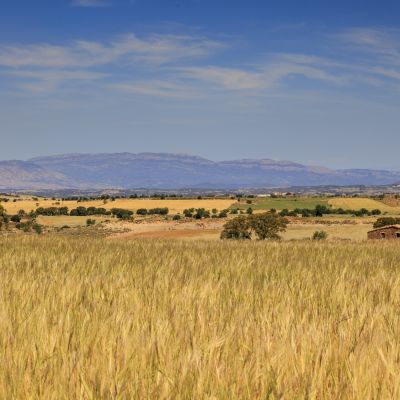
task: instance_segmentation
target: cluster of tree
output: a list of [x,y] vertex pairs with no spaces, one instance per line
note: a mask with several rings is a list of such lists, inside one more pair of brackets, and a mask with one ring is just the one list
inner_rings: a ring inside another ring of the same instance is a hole
[[[114,208],[110,210],[106,210],[105,208],[87,207],[80,206],[68,212],[68,207],[51,207],[47,208],[39,207],[34,213],[33,217],[38,216],[36,215],[53,216],[67,215],[74,216],[92,216],[96,215],[111,216],[111,215],[121,219],[129,220],[132,219],[133,211],[128,210],[120,208]],[[155,209],[154,213],[164,213],[166,209]],[[151,212],[154,210],[149,210],[149,214]]]
[[20,210],[17,214],[11,216],[7,215],[5,210],[0,204],[0,230],[5,224],[7,227],[10,221],[14,223],[16,228],[24,231],[25,232],[29,232],[33,231],[39,234],[41,234],[43,230],[42,226],[36,222],[35,218],[35,214],[33,213],[26,214],[24,210]]
[[218,211],[217,209],[207,210],[204,208],[190,208],[183,211],[183,215],[187,218],[201,219],[212,218],[223,218],[227,217],[228,213],[229,210],[223,210],[219,212]]
[[303,209],[297,208],[291,211],[284,209],[279,212],[279,216],[280,215],[284,217],[289,216],[297,216],[301,215],[303,217],[320,217],[324,215],[332,214],[341,215],[352,215],[360,217],[364,216],[368,216],[381,215],[381,210],[377,209],[370,211],[364,208],[357,210],[346,209],[340,208],[331,208],[324,205],[318,205],[313,209]]
[[70,215],[73,216],[84,216],[103,215],[111,215],[111,212],[107,210],[104,208],[90,207],[86,207],[80,206],[75,209],[71,210]]
[[7,219],[15,223],[19,223],[23,218],[27,218],[32,219],[32,220],[36,218],[36,214],[34,212],[30,212],[28,215],[23,209],[19,210],[17,214],[9,216],[7,216]]
[[378,218],[376,222],[373,225],[374,228],[378,228],[386,226],[395,225],[400,224],[400,218],[398,217],[380,217],[382,218]]
[[168,215],[169,211],[170,210],[166,207],[161,207],[163,208],[155,208],[151,209],[141,208],[136,211],[136,214],[141,215]]
[[[230,214],[238,214],[239,212],[239,210],[237,208],[233,208],[229,210],[230,212]],[[253,209],[250,207],[248,207],[246,211],[247,214],[253,214]],[[245,212],[242,210],[240,210],[241,215],[242,214]],[[271,211],[273,211],[272,209]]]
[[190,208],[189,209],[185,209],[183,212],[183,215],[187,218],[193,218],[197,215],[197,219],[205,218],[209,218],[210,217],[210,213],[204,209],[200,209]]
[[[159,199],[163,200],[168,198],[171,199],[179,199],[184,198],[191,199],[195,198],[199,199],[206,198],[213,198],[217,197],[213,194],[199,195],[186,195],[178,193],[155,193],[151,194],[135,193],[132,194],[127,193],[123,194],[117,195],[112,195],[106,194],[94,196],[81,196],[75,195],[71,196],[61,197],[60,200],[65,201],[75,201],[79,202],[92,201],[104,200],[105,201],[114,201],[118,199]],[[57,200],[53,196],[52,200]],[[251,195],[247,197],[255,197]]]
[[41,234],[43,231],[43,227],[34,220],[28,220],[28,221],[16,223],[15,227],[20,230],[24,231],[25,232],[36,232],[37,234]]
[[120,208],[114,208],[112,209],[111,210],[111,214],[116,217],[120,219],[127,220],[132,220],[133,212],[133,211],[128,210]]
[[56,216],[67,215],[69,214],[68,207],[50,207],[46,208],[42,207],[40,207],[36,209],[35,213],[36,215],[51,216]]
[[[220,211],[214,208],[210,211],[203,208],[191,208],[183,210],[183,215],[187,218],[201,219],[206,218],[226,218],[230,214],[234,215],[239,214],[239,210],[236,208],[228,209],[224,209]],[[245,211],[249,215],[253,213],[253,209],[250,207]],[[243,210],[240,210],[240,213],[243,214]]]
[[236,240],[251,239],[254,233],[259,241],[268,239],[275,240],[281,239],[279,233],[283,232],[286,230],[288,223],[287,219],[274,212],[267,212],[259,214],[244,216],[246,215],[241,215],[227,222],[224,226],[221,235],[221,239],[234,239]]

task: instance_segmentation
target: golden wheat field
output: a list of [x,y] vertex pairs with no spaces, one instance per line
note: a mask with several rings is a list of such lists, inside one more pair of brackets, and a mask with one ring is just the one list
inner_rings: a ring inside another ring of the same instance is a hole
[[342,399],[400,398],[400,249],[396,243],[286,243],[237,243],[202,241],[127,241],[20,236],[2,238],[0,245],[0,399],[11,399]]

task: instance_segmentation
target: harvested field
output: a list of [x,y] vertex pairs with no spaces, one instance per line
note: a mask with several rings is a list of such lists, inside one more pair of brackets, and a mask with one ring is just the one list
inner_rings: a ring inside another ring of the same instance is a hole
[[289,224],[287,231],[281,236],[285,240],[295,240],[310,239],[315,231],[320,230],[325,230],[328,234],[328,240],[333,240],[338,239],[345,240],[362,241],[367,239],[367,232],[372,229],[372,224],[334,224],[330,225],[324,224]]
[[220,231],[215,229],[205,229],[199,230],[191,229],[181,230],[165,230],[141,232],[135,233],[123,234],[118,237],[122,238],[121,237],[133,239],[137,238],[146,239],[164,239],[187,240],[195,240],[200,239],[215,240],[219,240]]
[[381,202],[373,199],[367,198],[341,198],[333,198],[329,199],[329,205],[335,208],[352,209],[357,210],[363,208],[370,210],[377,209],[381,210],[382,212],[386,212],[390,214],[400,214],[400,207],[392,207]]
[[220,210],[228,208],[235,201],[228,199],[178,199],[174,200],[168,199],[163,200],[159,199],[118,199],[105,203],[101,200],[79,202],[75,201],[59,201],[38,199],[38,201],[28,200],[25,199],[14,202],[1,203],[9,214],[16,214],[21,208],[27,212],[34,210],[39,207],[68,207],[70,210],[80,206],[87,207],[101,207],[106,209],[119,208],[130,210],[136,210],[140,208],[148,208],[146,209],[166,207],[170,209],[170,214],[177,213],[182,213],[183,209],[194,208],[204,208],[210,210],[214,208]]
[[81,226],[85,226],[87,219],[91,219],[96,221],[98,223],[107,219],[103,217],[91,216],[90,217],[84,216],[40,216],[37,218],[37,222],[42,225],[52,227],[62,227],[67,225],[72,227]]

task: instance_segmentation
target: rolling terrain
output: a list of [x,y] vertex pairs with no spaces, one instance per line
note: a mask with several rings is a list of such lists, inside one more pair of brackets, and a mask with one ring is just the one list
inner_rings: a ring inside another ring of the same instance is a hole
[[334,170],[323,167],[305,165],[288,161],[276,161],[268,159],[254,160],[249,159],[217,162],[195,156],[159,153],[112,153],[108,154],[71,154],[36,158],[26,161],[0,161],[0,189],[60,189],[86,188],[101,189],[107,188],[130,189],[138,188],[165,189],[196,188],[211,189],[215,188],[223,189],[304,186],[333,185],[382,185],[400,182],[400,172],[383,170],[353,169]]

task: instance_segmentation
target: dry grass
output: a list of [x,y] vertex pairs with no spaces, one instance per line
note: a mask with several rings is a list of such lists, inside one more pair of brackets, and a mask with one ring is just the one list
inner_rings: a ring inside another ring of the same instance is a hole
[[334,224],[330,225],[324,224],[289,224],[287,231],[281,236],[285,240],[289,240],[296,239],[294,240],[310,239],[316,230],[322,230],[327,231],[329,240],[342,239],[361,241],[367,239],[367,232],[373,229],[372,224]]
[[176,213],[181,213],[184,209],[193,208],[204,208],[210,210],[214,208],[220,210],[229,208],[234,202],[234,200],[226,199],[193,199],[173,200],[167,199],[163,200],[159,199],[117,199],[114,201],[108,201],[105,205],[102,200],[80,202],[74,201],[57,201],[40,199],[37,201],[30,199],[25,199],[14,202],[1,203],[9,214],[15,214],[22,209],[28,212],[39,207],[61,207],[66,206],[70,210],[79,206],[88,207],[102,207],[106,209],[118,208],[122,208],[130,210],[136,210],[140,208],[149,208],[168,207],[171,214]]
[[[200,239],[217,240],[219,241],[222,230],[222,223],[213,225],[207,225],[202,228],[198,227],[194,222],[183,225],[173,224],[170,222],[162,224],[153,224],[133,225],[133,230],[121,234],[117,234],[118,238],[140,238],[163,239],[195,240]],[[287,230],[282,236],[282,240],[299,240],[310,239],[316,230],[325,230],[328,234],[328,240],[344,239],[345,240],[361,241],[367,239],[367,232],[373,229],[372,223],[342,224],[333,224],[306,223],[302,224],[289,224]]]
[[178,229],[176,230],[161,230],[145,231],[136,233],[134,232],[129,233],[120,235],[119,239],[120,238],[130,238],[153,239],[162,239],[185,240],[196,240],[200,239],[215,240],[219,240],[220,238],[221,230],[213,229]]
[[382,211],[382,212],[386,212],[392,214],[400,214],[400,207],[392,207],[380,201],[368,198],[341,198],[339,197],[337,198],[328,199],[330,200],[327,202],[335,208],[352,209],[359,210],[357,209],[365,208],[369,210],[378,209]]
[[133,241],[58,239],[46,237],[2,238],[0,245],[0,398],[5,399],[279,399],[363,399],[400,397],[400,317],[400,249],[397,243],[260,243]]
[[73,227],[82,226],[86,226],[86,221],[89,219],[95,220],[97,224],[102,221],[106,220],[106,218],[97,216],[40,216],[37,218],[37,222],[42,225],[50,227],[62,227],[66,225]]

